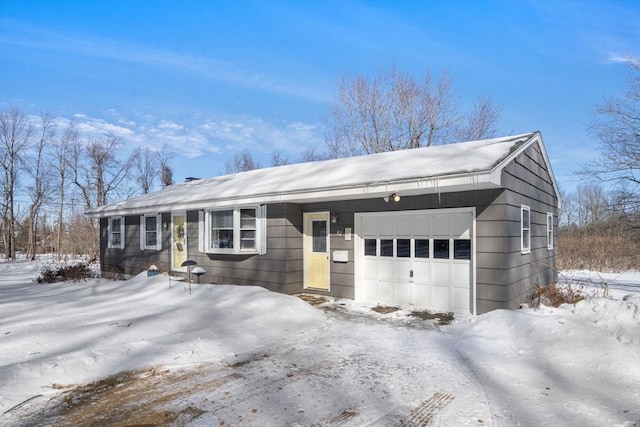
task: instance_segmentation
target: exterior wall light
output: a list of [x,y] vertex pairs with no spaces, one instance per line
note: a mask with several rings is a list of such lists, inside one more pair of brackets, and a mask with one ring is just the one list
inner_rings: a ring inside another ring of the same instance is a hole
[[330,219],[332,224],[336,224],[338,221],[338,214],[334,212],[333,212]]
[[387,203],[388,203],[390,199],[397,203],[398,201],[399,203],[401,196],[396,193],[392,193],[391,195],[387,196],[384,197],[384,201]]

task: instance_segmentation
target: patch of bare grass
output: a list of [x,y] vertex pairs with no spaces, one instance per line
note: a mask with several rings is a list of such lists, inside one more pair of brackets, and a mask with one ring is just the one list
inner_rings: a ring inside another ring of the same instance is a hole
[[529,305],[533,307],[539,307],[541,304],[554,307],[558,307],[563,304],[574,304],[584,299],[584,297],[579,289],[576,289],[570,285],[564,286],[560,286],[556,283],[544,286],[538,286],[534,289],[529,302]]
[[541,304],[547,306],[558,307],[563,304],[575,304],[585,299],[600,298],[608,298],[609,294],[608,287],[606,283],[599,288],[588,288],[581,284],[575,284],[568,280],[562,280],[558,282],[544,286],[536,286],[527,303],[531,307],[538,308]]

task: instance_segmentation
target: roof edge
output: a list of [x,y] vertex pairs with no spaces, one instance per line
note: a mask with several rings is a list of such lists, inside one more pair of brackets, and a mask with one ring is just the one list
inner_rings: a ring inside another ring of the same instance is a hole
[[248,205],[287,203],[305,203],[336,200],[361,200],[387,196],[395,192],[401,196],[409,196],[421,194],[432,194],[492,188],[498,187],[490,179],[490,171],[476,171],[435,177],[425,177],[385,182],[375,182],[354,186],[325,188],[312,191],[307,190],[296,192],[285,192],[262,194],[232,198],[157,205],[150,207],[118,208],[105,210],[87,210],[84,215],[95,218],[101,218],[116,216],[175,211],[196,210],[211,208]]
[[558,185],[554,174],[552,168],[540,131],[536,131],[532,133],[531,138],[518,148],[511,153],[491,170],[490,175],[490,181],[495,185],[502,186],[502,172],[506,166],[512,162],[517,157],[534,144],[538,144],[549,173],[552,185],[557,197],[558,203],[557,208],[562,210],[562,200]]

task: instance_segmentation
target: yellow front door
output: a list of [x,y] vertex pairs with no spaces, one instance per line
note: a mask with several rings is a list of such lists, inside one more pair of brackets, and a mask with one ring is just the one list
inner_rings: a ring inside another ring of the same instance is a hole
[[172,260],[171,270],[175,271],[176,270],[180,271],[185,269],[181,265],[187,258],[186,223],[186,216],[183,214],[172,214],[172,248],[171,252]]
[[304,287],[309,288],[323,290],[329,290],[329,212],[322,212],[318,213],[304,213]]

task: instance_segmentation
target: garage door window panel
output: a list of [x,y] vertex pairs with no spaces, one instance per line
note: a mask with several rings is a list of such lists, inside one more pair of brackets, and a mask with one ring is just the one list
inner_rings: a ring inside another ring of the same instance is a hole
[[434,259],[450,259],[449,246],[449,239],[434,239]]
[[393,239],[381,239],[380,242],[380,256],[385,257],[393,257]]
[[402,258],[409,258],[411,255],[411,239],[397,239],[396,244],[396,256]]
[[365,239],[364,245],[365,245],[364,251],[364,255],[367,256],[376,256],[377,254],[377,239]]
[[454,259],[459,260],[471,260],[471,241],[468,239],[454,239]]
[[429,240],[427,239],[415,239],[414,248],[415,257],[418,258],[429,258]]

